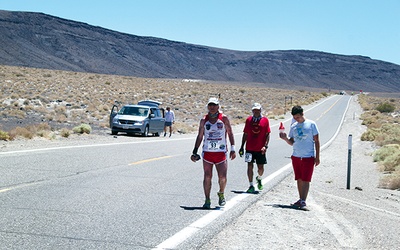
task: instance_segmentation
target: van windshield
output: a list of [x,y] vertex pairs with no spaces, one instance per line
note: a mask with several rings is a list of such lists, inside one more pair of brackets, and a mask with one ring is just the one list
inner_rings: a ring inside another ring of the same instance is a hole
[[126,115],[141,116],[146,117],[148,114],[148,110],[147,108],[133,107],[124,107],[117,113],[121,115]]

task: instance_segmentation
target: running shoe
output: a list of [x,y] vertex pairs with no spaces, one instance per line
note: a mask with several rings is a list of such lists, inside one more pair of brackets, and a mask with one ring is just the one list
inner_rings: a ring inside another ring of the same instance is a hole
[[254,193],[255,191],[255,190],[254,186],[250,186],[246,192],[249,193]]
[[224,195],[224,193],[222,193],[218,192],[217,195],[218,193],[219,200],[219,204],[220,206],[224,206],[226,203]]
[[257,184],[259,190],[263,190],[262,179],[259,179],[258,175],[256,178]]
[[299,199],[298,201],[292,204],[291,205],[293,206],[301,209],[306,208],[306,202],[303,200]]
[[206,200],[203,206],[201,206],[205,209],[210,209],[211,205],[211,200],[206,199]]

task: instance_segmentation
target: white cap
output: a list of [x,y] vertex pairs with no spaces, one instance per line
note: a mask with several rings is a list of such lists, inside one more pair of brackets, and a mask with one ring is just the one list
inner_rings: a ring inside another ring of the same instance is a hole
[[210,98],[207,105],[211,104],[212,103],[218,105],[219,105],[219,100],[218,99],[213,97],[214,98]]
[[261,108],[262,108],[260,103],[254,103],[252,107],[252,110],[256,109],[261,110]]

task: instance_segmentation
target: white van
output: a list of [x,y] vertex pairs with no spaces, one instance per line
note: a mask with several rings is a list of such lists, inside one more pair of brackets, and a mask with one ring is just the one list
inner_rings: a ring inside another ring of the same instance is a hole
[[118,110],[118,105],[114,105],[111,111],[110,118],[110,126],[112,135],[117,135],[120,131],[128,134],[140,134],[147,137],[149,133],[155,136],[159,136],[163,132],[164,128],[165,121],[164,114],[164,110],[159,108],[160,102],[155,101],[151,100],[144,100],[135,105],[130,104],[124,106]]

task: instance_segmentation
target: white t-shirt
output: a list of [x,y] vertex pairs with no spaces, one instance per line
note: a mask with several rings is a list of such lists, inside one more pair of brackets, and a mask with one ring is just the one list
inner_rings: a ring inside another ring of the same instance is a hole
[[298,157],[315,157],[314,136],[320,133],[315,122],[311,120],[306,119],[303,123],[296,122],[291,125],[289,135],[290,138],[294,138],[293,151],[293,156]]
[[170,110],[171,111],[167,111],[165,114],[165,121],[168,122],[174,122],[175,119],[174,112]]

